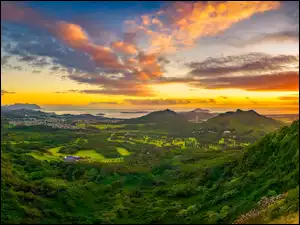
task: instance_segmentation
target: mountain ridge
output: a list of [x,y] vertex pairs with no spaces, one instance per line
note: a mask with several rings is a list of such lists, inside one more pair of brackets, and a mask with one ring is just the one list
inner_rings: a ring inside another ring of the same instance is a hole
[[232,129],[240,133],[246,132],[250,130],[256,130],[260,129],[265,131],[266,133],[274,131],[284,125],[282,122],[276,120],[262,115],[253,110],[244,111],[239,109],[235,111],[231,111],[219,114],[215,117],[209,119],[202,125],[207,128],[221,130],[223,131]]
[[24,103],[26,104],[20,103],[14,103],[16,104],[8,105],[1,106],[1,110],[17,110],[21,109],[34,110],[40,109],[42,108],[38,105],[36,104]]

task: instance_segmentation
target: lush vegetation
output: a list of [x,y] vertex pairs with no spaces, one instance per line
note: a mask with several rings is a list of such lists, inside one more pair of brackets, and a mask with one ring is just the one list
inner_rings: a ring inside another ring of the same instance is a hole
[[[96,129],[76,130],[64,130],[40,126],[22,127],[2,126],[1,161],[1,223],[232,223],[248,212],[256,208],[258,203],[262,198],[286,194],[285,198],[270,204],[257,220],[267,223],[299,211],[299,127],[299,121],[295,122],[290,126],[269,134],[257,142],[246,147],[250,143],[224,136],[210,139],[207,143],[202,145],[203,141],[192,134],[189,130],[163,133],[163,126],[148,126],[140,121],[129,125],[115,126],[98,125]],[[88,158],[77,162],[64,162],[62,155],[76,155]],[[229,145],[237,140],[244,144],[244,150],[235,150],[234,145]]]

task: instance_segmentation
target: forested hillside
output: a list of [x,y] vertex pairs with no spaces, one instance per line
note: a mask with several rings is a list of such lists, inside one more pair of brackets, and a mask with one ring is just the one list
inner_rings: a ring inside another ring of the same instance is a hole
[[217,116],[208,120],[206,123],[200,124],[205,128],[214,130],[219,131],[231,130],[238,134],[250,133],[252,132],[254,136],[256,133],[260,133],[265,134],[274,131],[284,125],[284,123],[265,116],[259,114],[253,110],[243,111],[238,109],[237,111],[233,112],[228,112],[220,114]]
[[[232,223],[258,207],[265,199],[269,199],[268,207],[261,211],[259,218],[248,216],[246,222],[256,219],[265,223],[278,219],[282,216],[287,216],[299,210],[299,121],[295,121],[291,126],[282,128],[278,131],[267,135],[262,139],[243,151],[213,151],[201,149],[193,149],[165,151],[154,148],[150,155],[142,149],[138,150],[125,159],[123,163],[107,164],[92,162],[88,163],[84,162],[73,163],[51,160],[39,160],[27,154],[32,150],[10,144],[2,144],[1,151],[1,223],[177,223]],[[29,131],[25,135],[31,135]]]

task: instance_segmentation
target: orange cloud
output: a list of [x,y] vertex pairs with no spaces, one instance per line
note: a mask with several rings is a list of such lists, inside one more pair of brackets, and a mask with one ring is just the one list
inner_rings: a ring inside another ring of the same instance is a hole
[[243,89],[249,91],[299,91],[299,71],[289,71],[287,72],[283,72],[275,74],[271,74],[254,76],[246,76],[224,77],[218,77],[214,79],[202,79],[201,81],[205,88],[212,89],[223,89],[234,88]]
[[57,22],[55,27],[51,27],[51,29],[56,36],[62,40],[67,44],[74,49],[76,49],[86,53],[90,55],[97,65],[104,69],[108,69],[121,70],[126,68],[118,59],[118,57],[110,48],[99,45],[95,45],[89,40],[88,36],[83,29],[83,28],[78,25],[69,23],[61,22]]
[[138,59],[143,72],[144,72],[143,77],[145,78],[146,74],[149,78],[156,78],[162,76],[162,70],[160,64],[158,63],[158,59],[157,55],[153,54],[149,54],[141,53],[138,55]]
[[141,16],[141,17],[143,25],[147,26],[150,25],[151,21],[149,17],[150,16],[145,15]]
[[229,1],[224,3],[218,2],[211,2],[207,3],[201,2],[192,3],[192,6],[189,5],[191,4],[186,2],[172,5],[176,10],[172,10],[172,14],[173,24],[178,28],[178,32],[176,36],[180,41],[189,43],[188,45],[193,42],[200,37],[205,36],[209,36],[214,35],[227,29],[236,23],[240,21],[248,18],[255,14],[279,8],[280,4],[279,2],[260,1],[243,1],[237,2],[233,1]]
[[23,23],[28,23],[48,29],[52,33],[68,45],[73,48],[89,54],[96,64],[104,69],[114,69],[114,70],[127,68],[120,63],[116,54],[112,52],[109,48],[102,46],[93,44],[89,39],[83,28],[76,24],[69,23],[58,21],[51,19],[47,19],[43,16],[35,11],[22,5],[18,5],[10,3],[1,3],[1,19],[6,20]]
[[125,85],[118,87],[108,88],[104,88],[97,90],[82,90],[77,92],[88,94],[105,94],[110,95],[137,96],[155,96],[155,95],[152,90],[148,87],[143,85],[137,84],[133,84],[130,86],[125,84]]
[[113,49],[117,52],[123,53],[126,54],[137,54],[138,50],[137,50],[136,46],[135,46],[132,44],[120,41],[114,41],[116,42],[112,42],[111,45],[112,49]]
[[84,31],[79,25],[68,23],[63,22],[59,22],[56,26],[54,31],[59,38],[73,46],[76,47],[78,42],[79,43],[88,42],[88,37],[86,33]]
[[150,77],[146,72],[142,71],[138,71],[136,74],[136,77],[140,80],[149,80],[150,78]]
[[139,62],[134,58],[127,58],[126,60],[126,64],[127,63],[131,65],[135,65]]
[[153,18],[152,20],[152,24],[155,24],[159,26],[159,27],[163,27],[163,23],[158,19],[157,18]]
[[154,63],[156,59],[156,55],[154,54],[139,54],[138,59],[139,57],[139,62],[145,65],[153,64]]
[[[280,2],[276,1],[247,1],[207,2],[200,2],[176,2],[166,9],[160,11],[153,15],[151,21],[149,15],[145,16],[141,16],[142,22],[140,25],[136,22],[131,21],[130,25],[132,26],[136,25],[136,29],[142,31],[150,37],[150,44],[155,51],[171,52],[180,47],[185,47],[193,45],[198,38],[202,37],[215,35],[229,28],[234,24],[250,17],[255,14],[271,10],[278,9],[280,6]],[[154,24],[158,25],[158,30],[155,31],[150,29],[151,22]]]
[[[138,80],[146,80],[156,78],[163,74],[156,55],[144,54],[139,54],[136,59],[130,56],[138,54],[139,51],[133,42],[133,37],[134,33],[129,33],[125,34],[124,41],[115,41],[110,44],[110,48],[105,46],[97,45],[92,42],[83,28],[79,25],[65,22],[48,19],[48,22],[42,25],[40,24],[36,24],[49,30],[50,32],[63,41],[69,46],[74,49],[89,54],[94,62],[103,69],[108,69],[108,72],[125,73],[125,74],[132,73]],[[30,15],[26,15],[30,12],[34,15],[36,20],[42,20],[46,21],[43,16],[30,9],[28,9],[23,6],[18,7],[13,4],[9,3],[7,7],[14,16],[4,15],[3,19],[13,21],[23,22],[24,18],[29,18],[25,20],[31,23],[33,22]],[[151,23],[148,17],[144,17],[144,24]],[[118,57],[118,53],[124,54]],[[121,60],[119,59],[125,55],[125,57]],[[132,58],[127,59],[128,57]]]

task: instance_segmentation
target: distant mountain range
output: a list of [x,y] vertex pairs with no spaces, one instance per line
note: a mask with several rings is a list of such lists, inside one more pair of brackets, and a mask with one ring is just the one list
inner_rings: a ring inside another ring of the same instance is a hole
[[[213,113],[206,109],[197,108],[197,109],[187,112],[181,112],[177,113],[169,109],[159,111],[155,111],[141,117],[129,119],[122,119],[118,123],[127,124],[147,124],[150,126],[154,126],[157,128],[169,131],[184,130],[187,132],[194,129],[201,130],[205,133],[210,130],[218,133],[226,131],[233,131],[237,134],[249,134],[257,137],[273,131],[284,125],[284,123],[280,121],[259,114],[253,110],[245,111],[239,109],[233,112],[228,112],[219,114]],[[40,111],[41,107],[35,104],[18,104],[3,106],[1,108],[1,115],[8,115],[14,117],[22,117],[27,116],[40,117],[49,116],[58,117],[66,119],[77,120],[104,121],[108,119],[113,120],[120,120],[118,119],[107,118],[100,114],[96,116],[89,114],[72,115],[72,114],[57,115],[54,113],[47,113]],[[200,122],[195,124],[190,123],[191,121]],[[130,112],[122,112],[126,114]]]
[[123,111],[119,113],[128,114],[135,114],[148,113],[148,111]]
[[[283,126],[283,122],[264,116],[259,114],[253,110],[246,111],[240,110],[218,114],[211,113],[207,110],[198,109],[188,112],[183,112],[177,113],[171,110],[167,109],[166,110],[153,112],[141,117],[121,121],[122,124],[146,124],[168,131],[182,131],[187,132],[193,130],[202,130],[204,135],[211,131],[219,134],[224,132],[233,132],[238,135],[246,135],[255,138],[263,136],[267,133],[272,132]],[[207,120],[200,123],[196,123],[194,124],[187,121],[191,118],[194,120],[197,115],[199,120]]]
[[13,109],[1,108],[1,115],[4,116],[8,116],[14,118],[30,117],[41,118],[52,117],[70,120],[77,120],[98,121],[113,120],[117,120],[119,119],[111,118],[107,118],[100,115],[96,116],[91,114],[79,114],[81,115],[68,114],[58,115],[54,113],[44,112],[39,110],[27,109],[22,108],[20,109]]
[[185,121],[183,117],[172,110],[166,109],[167,110],[159,111],[155,111],[143,116],[136,118],[124,120],[123,123],[131,124],[146,123],[162,123],[178,121]]
[[9,105],[1,106],[1,110],[7,110],[5,111],[14,110],[18,110],[22,109],[33,110],[41,109],[41,107],[35,104],[27,104],[15,103],[17,104]]
[[8,116],[17,118],[18,117],[43,117],[54,116],[57,114],[52,113],[48,113],[40,111],[40,110],[22,109],[3,109],[1,106],[1,115],[4,116]]
[[173,122],[178,121],[185,122],[193,120],[193,121],[198,120],[200,123],[200,121],[204,121],[217,115],[218,114],[212,113],[206,109],[199,109],[200,108],[187,112],[179,112],[177,113],[169,109],[164,110],[160,111],[155,111],[143,116],[137,118],[129,119],[125,120],[124,123],[162,123]]

